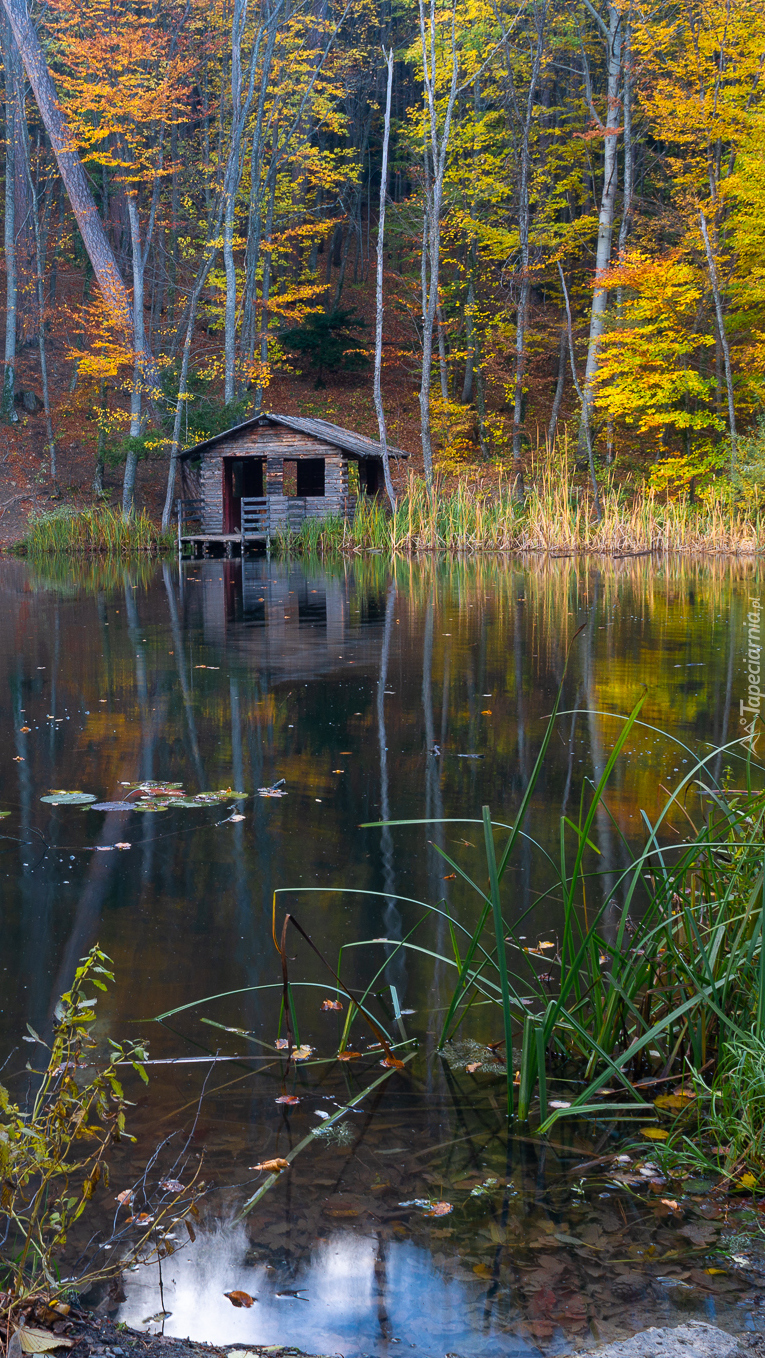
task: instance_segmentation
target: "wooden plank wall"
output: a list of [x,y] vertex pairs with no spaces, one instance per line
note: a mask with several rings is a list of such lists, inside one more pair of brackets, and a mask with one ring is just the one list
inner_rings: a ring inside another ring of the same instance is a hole
[[[278,426],[263,426],[221,440],[202,459],[200,477],[200,492],[205,502],[204,533],[217,534],[223,533],[223,459],[229,457],[255,456],[266,459],[265,491],[269,501],[271,524],[274,529],[298,528],[306,516],[322,519],[334,514],[352,512],[356,497],[349,497],[348,456],[333,445]],[[324,457],[325,463],[325,495],[321,497],[286,497],[283,492],[284,460]]]

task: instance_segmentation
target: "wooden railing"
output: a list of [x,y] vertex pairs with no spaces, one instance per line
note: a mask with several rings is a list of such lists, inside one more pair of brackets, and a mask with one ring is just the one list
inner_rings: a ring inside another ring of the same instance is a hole
[[240,499],[241,513],[241,519],[240,534],[243,542],[254,536],[269,538],[269,515],[268,502],[265,497],[244,497]]

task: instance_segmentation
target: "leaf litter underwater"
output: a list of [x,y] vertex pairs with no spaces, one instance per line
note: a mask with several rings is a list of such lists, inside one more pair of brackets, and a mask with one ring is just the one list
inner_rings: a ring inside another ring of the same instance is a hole
[[[565,1123],[545,1145],[532,1131],[506,1140],[501,1110],[502,1076],[476,1079],[436,1057],[420,1059],[330,1126],[321,1123],[349,1098],[339,1067],[313,1081],[311,1068],[299,1067],[299,1105],[275,1108],[272,1089],[244,1099],[236,1087],[207,1105],[195,1137],[212,1192],[204,1204],[195,1244],[180,1243],[164,1266],[162,1307],[156,1265],[128,1274],[118,1319],[138,1328],[215,1342],[295,1345],[311,1352],[381,1355],[394,1341],[423,1355],[560,1352],[618,1339],[646,1327],[702,1318],[736,1331],[760,1329],[759,1302],[765,1262],[750,1243],[754,1209],[715,1200],[708,1183],[690,1181],[673,1197],[646,1148],[625,1155],[600,1129]],[[236,1219],[244,1200],[269,1172],[279,1180],[244,1219]],[[358,1089],[374,1079],[371,1050],[352,1068]],[[312,1130],[311,1145],[289,1163],[283,1158]],[[169,1313],[158,1323],[145,1320],[165,1308]]]

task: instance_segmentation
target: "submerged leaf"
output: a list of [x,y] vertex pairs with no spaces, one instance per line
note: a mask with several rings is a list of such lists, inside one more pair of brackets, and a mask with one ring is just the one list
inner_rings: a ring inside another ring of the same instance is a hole
[[669,1133],[664,1129],[657,1126],[648,1126],[640,1129],[640,1135],[650,1140],[661,1140],[668,1139]]
[[654,1107],[661,1111],[665,1111],[675,1113],[686,1111],[694,1102],[696,1097],[692,1092],[687,1094],[673,1094],[660,1096],[654,1100]]

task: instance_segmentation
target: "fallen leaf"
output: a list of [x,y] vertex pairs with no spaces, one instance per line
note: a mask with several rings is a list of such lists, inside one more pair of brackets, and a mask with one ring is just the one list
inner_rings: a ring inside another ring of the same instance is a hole
[[289,1045],[288,1039],[284,1038],[277,1038],[274,1045],[277,1050],[284,1050],[288,1049]]
[[358,1217],[360,1212],[356,1209],[351,1207],[328,1207],[326,1206],[322,1208],[323,1214],[333,1218],[344,1218],[349,1219]]
[[739,1185],[745,1188],[754,1188],[758,1185],[758,1180],[757,1176],[750,1172],[748,1172],[741,1176],[738,1180]]
[[309,1059],[313,1051],[313,1048],[305,1044],[293,1049],[292,1057],[294,1061],[304,1061]]
[[123,1205],[131,1200],[133,1195],[133,1190],[127,1189],[116,1195],[116,1201]]
[[443,880],[445,881],[449,880],[453,880],[457,878],[457,874],[455,873],[444,875]]
[[31,729],[27,726],[23,726],[19,729],[21,733],[29,733]]
[[336,769],[332,770],[333,774],[342,774],[346,771],[343,769]]
[[478,1263],[473,1266],[473,1273],[482,1278],[492,1278],[492,1269],[484,1263]]
[[492,711],[490,710],[482,710],[481,715],[492,715]]
[[271,1173],[280,1173],[290,1168],[289,1162],[283,1158],[274,1158],[249,1167],[253,1170],[261,1171]]
[[164,1191],[174,1193],[181,1193],[185,1191],[184,1185],[177,1180],[173,1179],[168,1179],[160,1182],[160,1188]]
[[300,1098],[294,1095],[286,1095],[286,1094],[276,1098],[275,1102],[282,1105],[293,1106],[299,1104]]
[[425,1212],[425,1215],[431,1217],[439,1217],[444,1216],[452,1212],[453,1208],[451,1203],[444,1201],[437,1201],[429,1210]]
[[649,1140],[661,1140],[668,1139],[669,1133],[663,1128],[649,1126],[640,1129],[640,1135]]
[[229,822],[240,822],[245,820],[246,818],[244,814],[239,813],[233,814],[229,817]]
[[669,1208],[674,1211],[678,1210],[679,1206],[676,1200],[661,1198],[661,1204]]
[[41,1329],[23,1326],[16,1331],[23,1353],[43,1353],[62,1347],[71,1348],[74,1341]]
[[391,1057],[386,1057],[379,1063],[384,1067],[394,1069],[404,1069],[404,1062],[397,1058],[390,1056]]
[[345,1062],[360,1059],[360,1053],[356,1052],[343,1051],[343,1052],[338,1053],[336,1059]]
[[565,1109],[571,1107],[570,1101],[562,1100],[550,1100],[548,1107],[555,1109]]
[[15,756],[13,762],[25,762],[25,761],[24,757],[19,756]]
[[127,842],[117,842],[114,847],[118,850],[122,850],[122,851],[130,849],[132,847],[131,843]]
[[481,1069],[482,1065],[481,1061],[470,1062],[470,1063],[466,1065],[466,1072],[471,1074]]
[[333,1000],[328,998],[323,1001],[321,1008],[322,1011],[343,1011],[343,1004],[338,1000]]
[[131,1217],[127,1218],[126,1224],[134,1224],[143,1225],[151,1223],[154,1218],[148,1213],[143,1212]]
[[239,1290],[235,1290],[223,1293],[231,1302],[236,1308],[251,1308],[255,1300],[249,1293]]
[[539,949],[550,949],[555,947],[555,944],[551,941],[541,941],[537,944]]

